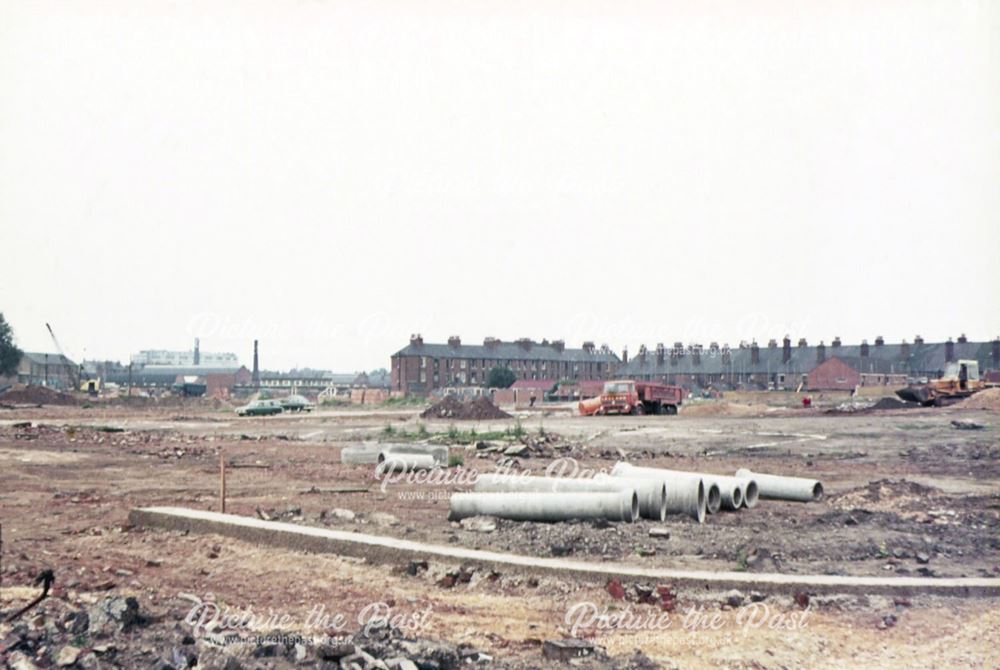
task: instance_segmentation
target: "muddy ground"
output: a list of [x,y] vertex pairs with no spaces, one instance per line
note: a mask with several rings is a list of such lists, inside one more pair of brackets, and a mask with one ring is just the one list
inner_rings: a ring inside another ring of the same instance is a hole
[[[314,633],[306,614],[319,604],[354,617],[373,601],[410,614],[431,608],[432,617],[412,638],[442,641],[462,664],[558,665],[543,653],[544,643],[577,633],[609,654],[590,663],[642,666],[648,661],[668,667],[811,667],[861,664],[982,667],[1000,629],[995,600],[915,597],[901,603],[880,597],[771,595],[752,605],[751,594],[691,593],[668,586],[674,628],[609,629],[598,625],[571,630],[565,614],[578,602],[647,615],[666,611],[624,584],[625,598],[612,586],[519,574],[469,573],[447,564],[377,566],[332,556],[302,555],[231,540],[128,527],[127,512],[134,506],[169,505],[216,509],[220,450],[228,464],[227,512],[538,556],[566,556],[658,567],[881,576],[1000,577],[999,414],[951,408],[831,415],[819,410],[783,409],[758,416],[582,417],[538,411],[509,420],[481,422],[426,421],[414,410],[326,411],[261,419],[238,419],[222,409],[193,404],[176,407],[50,407],[8,410],[0,414],[0,517],[3,523],[2,610],[11,611],[37,592],[31,581],[41,569],[54,570],[52,621],[118,597],[134,596],[147,621],[110,637],[128,653],[95,652],[101,641],[87,634],[51,631],[51,641],[10,650],[13,623],[0,629],[8,651],[44,667],[74,640],[81,653],[75,664],[184,664],[172,655],[190,635],[205,667],[237,662],[246,667],[303,663],[336,668],[313,648],[299,660],[293,651],[254,657],[255,648],[208,649],[183,620],[195,599],[220,602],[234,609],[289,611],[285,632]],[[466,470],[490,471],[501,465],[541,472],[559,457],[571,457],[581,469],[606,470],[622,457],[637,464],[731,474],[737,468],[821,478],[827,490],[824,502],[805,504],[763,501],[753,510],[715,515],[703,525],[675,516],[660,524],[533,524],[500,521],[492,532],[474,532],[447,520],[447,495],[463,486],[393,482],[382,488],[369,467],[341,465],[340,447],[364,440],[425,441],[447,442]],[[766,604],[770,618],[807,613],[807,624],[793,629],[738,626],[737,617]],[[492,446],[542,445],[517,457],[475,447],[484,436]],[[722,618],[719,628],[698,625],[684,615],[699,607]],[[954,418],[983,424],[983,430],[955,430]],[[409,650],[427,668],[421,650]]]

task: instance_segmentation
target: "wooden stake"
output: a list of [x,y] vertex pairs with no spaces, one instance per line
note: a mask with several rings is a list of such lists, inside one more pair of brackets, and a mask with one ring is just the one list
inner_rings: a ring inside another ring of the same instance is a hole
[[220,470],[220,512],[225,514],[226,508],[226,471],[224,450],[220,450],[220,458],[219,462]]

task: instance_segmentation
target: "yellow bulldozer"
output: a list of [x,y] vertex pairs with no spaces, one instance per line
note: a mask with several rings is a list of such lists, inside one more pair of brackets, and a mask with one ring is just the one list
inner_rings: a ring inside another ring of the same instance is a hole
[[925,406],[939,406],[953,403],[969,396],[987,387],[986,383],[980,378],[978,361],[964,359],[948,363],[942,376],[925,384],[907,386],[896,393],[904,401],[917,402]]

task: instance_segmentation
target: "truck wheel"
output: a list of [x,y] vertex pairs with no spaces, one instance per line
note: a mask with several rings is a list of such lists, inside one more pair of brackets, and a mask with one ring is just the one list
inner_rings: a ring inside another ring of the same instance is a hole
[[666,413],[669,415],[676,415],[678,410],[676,406],[674,405],[667,405],[666,408]]
[[639,416],[644,414],[644,406],[640,403],[633,407],[632,413],[635,415]]

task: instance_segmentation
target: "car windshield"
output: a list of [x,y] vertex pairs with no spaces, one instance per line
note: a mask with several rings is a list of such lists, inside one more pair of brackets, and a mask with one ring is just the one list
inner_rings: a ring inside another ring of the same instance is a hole
[[626,382],[607,382],[604,387],[604,393],[628,393],[630,384]]

